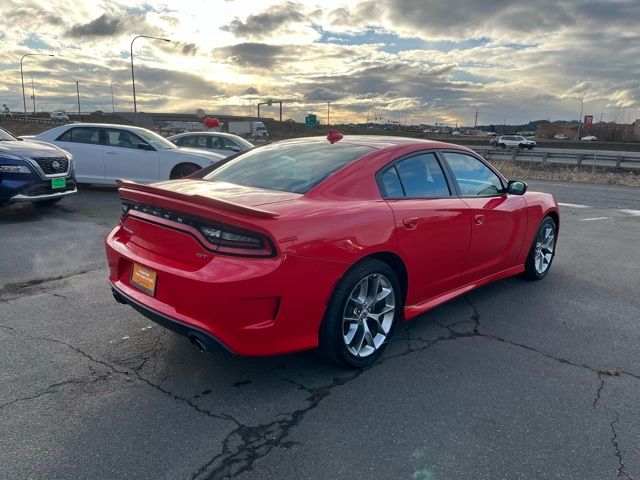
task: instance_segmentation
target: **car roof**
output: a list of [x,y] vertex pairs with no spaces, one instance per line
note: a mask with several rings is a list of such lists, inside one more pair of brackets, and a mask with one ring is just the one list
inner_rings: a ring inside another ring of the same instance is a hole
[[[389,136],[367,135],[346,135],[338,142],[344,144],[346,143],[350,144],[367,146],[376,149],[381,149],[401,145],[407,145],[412,144],[424,146],[426,148],[447,148],[466,149],[459,145],[438,141],[409,137]],[[326,136],[314,136],[312,137],[304,137],[280,141],[279,144],[308,143],[328,143]]]
[[189,132],[185,132],[167,137],[168,138],[174,138],[187,136],[192,135],[212,135],[235,139],[236,138],[242,138],[237,135],[224,132],[208,131],[193,131]]
[[60,127],[85,127],[108,128],[120,128],[132,130],[149,131],[151,130],[145,128],[129,125],[120,124],[100,123],[94,123],[77,122],[73,123],[69,123]]

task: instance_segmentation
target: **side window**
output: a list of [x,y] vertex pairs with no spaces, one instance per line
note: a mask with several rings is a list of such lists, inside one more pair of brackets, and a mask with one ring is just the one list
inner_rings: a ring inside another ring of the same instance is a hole
[[383,197],[388,198],[402,198],[404,194],[396,168],[392,166],[384,172],[381,176],[381,186]]
[[78,127],[76,128],[72,128],[68,130],[58,137],[55,141],[60,141],[77,143],[94,144],[99,145],[99,128],[83,127]]
[[491,196],[500,194],[503,190],[503,186],[499,177],[481,161],[473,156],[462,153],[454,152],[444,152],[444,155],[459,186],[462,196]]
[[182,141],[181,146],[192,148],[203,148],[201,149],[207,148],[207,137],[203,135],[190,135],[181,138]]
[[139,147],[139,145],[143,145],[148,146],[148,144],[135,134],[124,130],[114,129],[104,129],[105,133],[105,144],[108,146],[115,147],[136,149],[145,147]]
[[226,138],[222,137],[212,137],[212,142],[219,141],[220,147],[218,148],[225,150],[237,150],[239,147],[232,141]]

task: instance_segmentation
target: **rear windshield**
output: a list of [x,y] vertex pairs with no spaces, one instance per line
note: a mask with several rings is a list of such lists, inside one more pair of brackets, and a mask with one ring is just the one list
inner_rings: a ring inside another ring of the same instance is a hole
[[372,147],[343,143],[329,144],[328,142],[308,143],[301,143],[267,145],[243,154],[204,177],[208,180],[222,181],[240,185],[304,194],[333,173],[357,158],[363,156],[372,151]]

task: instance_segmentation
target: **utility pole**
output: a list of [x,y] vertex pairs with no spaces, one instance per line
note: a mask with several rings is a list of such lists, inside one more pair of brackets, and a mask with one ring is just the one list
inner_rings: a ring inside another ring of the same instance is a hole
[[331,125],[330,124],[330,106],[331,102],[329,100],[327,103],[328,107],[327,108],[327,126]]
[[77,80],[76,82],[77,95],[78,113],[78,120],[81,121],[81,111],[80,104],[79,87],[79,83]]
[[578,120],[578,128],[576,141],[577,140],[581,139],[580,138],[581,129],[582,125],[583,107],[584,103],[582,98],[571,96],[566,96],[568,97],[563,97],[561,98],[568,99],[572,99],[580,101],[581,107],[580,112],[580,116]]
[[115,111],[114,97],[113,88],[113,81],[110,82],[111,93],[112,111],[113,114]]
[[31,76],[32,90],[33,108],[34,115],[36,112],[36,105],[35,94],[34,81],[33,76]]
[[477,126],[478,115],[479,113],[477,109],[476,109],[475,113],[474,128],[475,130]]

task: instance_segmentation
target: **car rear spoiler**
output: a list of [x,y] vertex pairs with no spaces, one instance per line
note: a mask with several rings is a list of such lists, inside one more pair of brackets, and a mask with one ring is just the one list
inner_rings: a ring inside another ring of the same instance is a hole
[[242,205],[229,201],[201,195],[192,195],[164,189],[127,180],[118,179],[116,181],[119,187],[119,191],[125,193],[128,191],[147,193],[180,200],[196,201],[202,205],[251,216],[266,218],[275,218],[280,215],[277,213],[249,206]]

